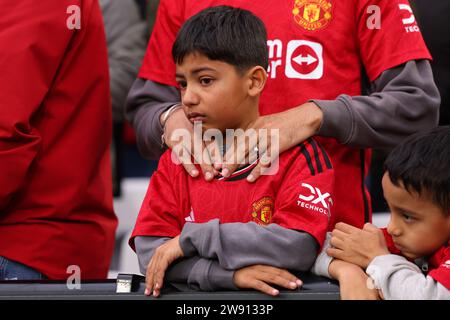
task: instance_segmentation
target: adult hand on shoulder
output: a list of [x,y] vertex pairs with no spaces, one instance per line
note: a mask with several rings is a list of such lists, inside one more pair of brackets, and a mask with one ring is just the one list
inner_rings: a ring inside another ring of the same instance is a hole
[[376,256],[389,254],[383,233],[380,229],[367,222],[362,230],[360,229],[341,222],[336,224],[335,228],[332,232],[332,237],[330,243],[334,248],[327,249],[327,254],[335,258],[355,264],[365,269]]
[[238,288],[245,289],[254,289],[272,296],[278,295],[279,291],[268,284],[276,285],[293,290],[302,286],[302,282],[295,276],[290,273],[286,270],[280,268],[264,265],[253,265],[251,266],[245,267],[235,271],[233,278],[234,283]]
[[[167,120],[164,126],[164,140],[166,144],[172,151],[172,155],[175,155],[177,160],[181,163],[190,176],[194,178],[199,177],[199,173],[192,160],[199,164],[206,181],[211,181],[219,172],[212,167],[215,162],[221,162],[221,156],[217,145],[214,141],[206,142],[202,140],[202,136],[194,135],[194,126],[185,115],[182,108],[175,109]],[[194,149],[197,144],[198,152]]]
[[[291,148],[316,134],[320,127],[323,119],[323,113],[319,107],[313,102],[308,102],[297,107],[278,113],[259,117],[255,122],[251,124],[247,129],[254,129],[258,140],[257,143],[260,161],[250,174],[247,179],[250,183],[256,181],[261,175],[265,173],[278,158],[279,154]],[[222,170],[222,174],[226,177],[230,176],[242,163],[242,158],[247,159],[250,152],[249,149],[255,146],[236,146],[228,151],[224,157],[224,163],[221,164]],[[244,149],[245,153],[241,154],[237,154],[238,151]],[[261,141],[261,137],[266,141]],[[241,143],[246,143],[242,139]],[[267,135],[261,134],[267,132]]]
[[[194,135],[194,126],[186,116],[182,108],[178,108],[173,111],[166,121],[164,127],[164,139],[166,144],[172,151],[178,161],[180,161],[183,166],[190,176],[195,177],[199,176],[199,172],[192,161],[193,160],[200,165],[204,177],[206,181],[211,181],[218,172],[218,171],[214,169],[213,164],[221,162],[221,156],[215,141],[209,142],[202,141],[202,136]],[[199,146],[196,150],[194,149],[196,145]]]
[[170,265],[172,263],[177,259],[183,257],[184,255],[179,243],[179,235],[161,245],[156,249],[154,254],[147,267],[146,274],[146,285],[145,294],[148,295],[153,294],[154,297],[158,297],[162,288],[164,279],[165,272]]

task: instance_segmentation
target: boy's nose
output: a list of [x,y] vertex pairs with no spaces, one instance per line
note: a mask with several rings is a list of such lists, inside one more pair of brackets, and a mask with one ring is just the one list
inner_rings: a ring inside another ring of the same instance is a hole
[[392,236],[400,236],[401,234],[401,229],[398,224],[395,218],[394,218],[392,214],[389,223],[387,227],[387,232]]
[[182,103],[188,107],[191,107],[197,105],[199,102],[199,97],[197,93],[196,93],[194,89],[187,87],[182,97]]

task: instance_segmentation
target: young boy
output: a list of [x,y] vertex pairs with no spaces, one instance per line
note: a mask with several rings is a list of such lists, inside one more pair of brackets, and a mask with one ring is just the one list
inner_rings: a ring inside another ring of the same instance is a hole
[[[192,179],[182,166],[172,162],[170,150],[162,156],[157,171],[153,175],[130,240],[131,247],[136,250],[142,272],[146,274],[146,294],[159,295],[164,280],[180,290],[194,289],[207,291],[243,288],[253,288],[272,295],[279,294],[269,283],[295,290],[301,284],[300,280],[285,270],[306,271],[311,267],[323,242],[329,224],[334,177],[332,166],[327,154],[312,138],[279,156],[279,171],[273,175],[264,175],[253,185],[247,183],[245,178],[259,160],[242,168],[229,177],[216,178],[211,184],[202,179]],[[248,11],[226,6],[208,8],[189,19],[179,32],[172,51],[176,67],[176,76],[181,92],[183,110],[190,121],[202,121],[203,130],[216,129],[223,133],[227,129],[244,129],[258,117],[258,102],[267,78],[268,54],[266,44],[267,39],[264,25],[261,20]]]
[[[379,289],[380,295],[386,299],[450,299],[450,126],[435,128],[431,133],[414,135],[392,151],[385,163],[385,172],[382,182],[385,198],[391,210],[391,219],[386,229],[379,229],[367,223],[362,230],[343,223],[337,224],[330,241],[332,247],[327,249],[327,253],[338,260],[334,260],[329,267],[330,274],[334,273],[344,287],[348,286],[348,281],[352,281],[348,271],[359,274],[349,263],[362,267],[372,279],[375,288]],[[357,290],[368,291],[362,282]],[[336,267],[335,262],[341,266]]]

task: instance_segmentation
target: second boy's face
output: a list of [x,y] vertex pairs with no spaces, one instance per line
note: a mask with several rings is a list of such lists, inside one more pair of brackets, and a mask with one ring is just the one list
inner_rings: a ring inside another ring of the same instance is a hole
[[191,122],[197,121],[201,121],[203,126],[203,131],[212,128],[218,129],[223,132],[227,129],[244,128],[257,117],[257,108],[252,107],[248,93],[248,78],[244,75],[240,76],[234,66],[221,61],[211,60],[201,54],[194,53],[186,56],[181,64],[176,64],[176,80],[180,88],[183,108],[184,112]]
[[450,237],[450,217],[445,215],[439,207],[425,197],[417,194],[411,194],[402,186],[395,186],[390,179],[386,172],[382,181],[384,196],[391,210],[391,218],[387,228],[388,233],[391,235],[396,246],[400,250],[404,256],[413,259],[424,257],[431,254],[447,243]]

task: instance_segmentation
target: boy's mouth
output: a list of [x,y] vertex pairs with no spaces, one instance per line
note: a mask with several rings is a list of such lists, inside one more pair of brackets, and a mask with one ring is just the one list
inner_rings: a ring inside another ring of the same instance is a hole
[[394,246],[399,250],[402,251],[405,249],[403,247],[396,242],[394,242]]
[[200,113],[192,112],[194,113],[189,113],[187,116],[189,120],[193,123],[197,121],[203,122],[206,118],[206,115]]
[[406,248],[398,243],[394,241],[394,245],[405,257],[410,258],[414,256],[414,254],[413,254]]

